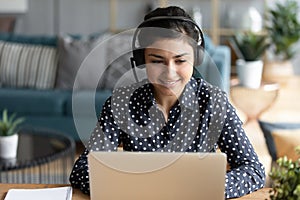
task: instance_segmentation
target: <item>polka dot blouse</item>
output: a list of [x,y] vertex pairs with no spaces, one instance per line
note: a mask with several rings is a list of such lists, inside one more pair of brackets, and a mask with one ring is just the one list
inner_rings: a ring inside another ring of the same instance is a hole
[[168,118],[166,121],[156,102],[153,93],[153,85],[145,81],[129,86],[116,89],[111,96],[106,102],[103,107],[101,115],[85,150],[75,163],[70,176],[70,181],[73,187],[79,188],[85,193],[89,194],[89,182],[87,158],[88,151],[116,151],[121,144],[125,151],[151,151],[174,152],[214,152],[218,149],[227,154],[227,161],[230,166],[230,171],[226,172],[225,193],[225,198],[230,198],[239,197],[252,192],[264,186],[265,176],[264,167],[260,162],[242,127],[242,122],[238,117],[234,109],[227,99],[226,94],[216,87],[209,84],[202,79],[196,79],[192,78],[186,86],[182,94],[169,112]]

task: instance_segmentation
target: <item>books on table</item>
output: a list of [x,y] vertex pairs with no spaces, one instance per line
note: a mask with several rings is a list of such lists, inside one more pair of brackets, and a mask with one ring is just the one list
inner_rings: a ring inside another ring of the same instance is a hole
[[70,186],[66,186],[64,187],[47,188],[35,189],[9,189],[7,194],[4,200],[55,200],[71,200],[72,198],[72,187]]

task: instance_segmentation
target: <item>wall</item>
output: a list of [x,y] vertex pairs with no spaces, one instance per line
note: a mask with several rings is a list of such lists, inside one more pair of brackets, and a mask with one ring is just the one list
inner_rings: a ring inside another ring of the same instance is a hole
[[[68,33],[81,34],[85,35],[97,32],[102,32],[108,30],[110,22],[111,22],[109,0],[49,0],[45,1],[37,0],[28,0],[28,13],[21,15],[17,15],[18,19],[15,32],[25,34],[49,34],[51,35],[61,33]],[[142,19],[144,15],[147,1],[133,0],[120,0],[116,6],[117,18],[116,26],[121,29],[131,27],[135,27]]]
[[[41,0],[28,0],[28,13],[17,15],[18,19],[15,32],[25,34],[45,34],[50,35],[68,33],[87,35],[92,33],[101,32],[108,30],[112,21],[109,4],[110,0]],[[250,6],[254,6],[262,15],[264,11],[264,1],[260,0],[251,0],[247,1],[237,0],[220,0],[220,13],[220,26],[224,28],[237,28],[243,25],[243,16]],[[115,23],[116,28],[121,29],[133,28],[142,21],[142,18],[146,12],[147,4],[157,5],[157,3],[152,0],[145,1],[137,0],[117,0],[118,3],[116,7],[117,19]],[[203,28],[211,28],[211,1],[207,0],[169,0],[170,3],[184,7],[186,10],[191,11],[193,7],[200,7],[203,17]],[[300,51],[294,60],[295,65],[300,62]],[[265,0],[268,6],[272,6],[275,2],[272,0]],[[297,67],[296,71],[300,74],[300,67]],[[298,47],[300,50],[300,41]]]
[[[33,34],[44,34],[69,33],[89,34],[89,33],[105,31],[109,28],[110,20],[110,9],[109,4],[110,0],[49,0],[45,1],[37,0],[28,0],[28,11],[26,14],[18,16],[18,21],[16,27],[16,33]],[[122,29],[135,27],[142,19],[146,12],[147,4],[157,5],[157,2],[153,2],[152,0],[145,1],[135,0],[117,0],[116,12],[117,12],[116,28]],[[242,15],[247,7],[253,5],[258,8],[259,11],[263,11],[263,1],[261,0],[242,1],[238,0],[226,0],[226,4],[224,1],[220,1],[220,24],[224,27],[229,24],[228,20],[228,13],[234,13],[235,20],[240,20]],[[211,18],[211,2],[208,0],[169,0],[170,4],[178,5],[184,7],[187,11],[191,11],[193,7],[200,7],[203,17],[203,26],[206,28],[210,28]]]
[[28,9],[27,13],[23,14],[17,15],[17,19],[16,28],[15,32],[25,34],[54,34],[54,19],[53,14],[54,10],[53,5],[53,0],[42,1],[38,0],[28,0]]

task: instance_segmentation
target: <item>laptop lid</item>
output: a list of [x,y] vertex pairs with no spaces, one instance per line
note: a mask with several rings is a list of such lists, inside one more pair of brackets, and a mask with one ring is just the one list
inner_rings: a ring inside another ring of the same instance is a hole
[[91,200],[155,200],[178,200],[187,199],[191,200],[196,199],[203,199],[224,200],[225,193],[226,154],[222,153],[169,153],[147,152],[90,152],[88,156],[90,184]]

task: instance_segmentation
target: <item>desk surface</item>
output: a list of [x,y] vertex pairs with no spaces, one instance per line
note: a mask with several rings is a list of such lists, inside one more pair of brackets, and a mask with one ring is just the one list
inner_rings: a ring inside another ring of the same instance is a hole
[[[16,189],[20,188],[25,189],[30,188],[28,189],[39,188],[45,188],[58,187],[65,186],[67,185],[55,184],[0,184],[0,200],[4,200],[6,194],[8,190],[13,188]],[[264,188],[262,189],[257,191],[253,193],[240,198],[234,199],[237,200],[256,200],[269,199],[269,188]],[[90,199],[88,195],[83,194],[80,190],[76,189],[74,189],[73,192],[73,196],[72,200],[88,200]]]

